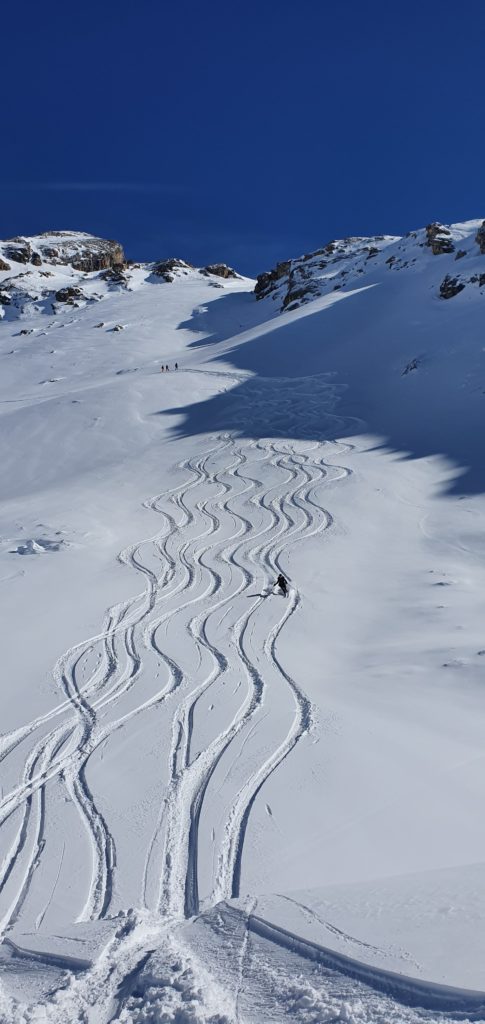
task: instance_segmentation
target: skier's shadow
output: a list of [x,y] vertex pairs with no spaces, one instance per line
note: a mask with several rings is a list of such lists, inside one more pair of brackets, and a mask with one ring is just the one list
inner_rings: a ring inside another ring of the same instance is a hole
[[253,598],[257,596],[263,598],[271,596],[286,596],[280,591],[275,591],[271,588],[267,590],[260,593],[250,594],[244,595],[248,598]]

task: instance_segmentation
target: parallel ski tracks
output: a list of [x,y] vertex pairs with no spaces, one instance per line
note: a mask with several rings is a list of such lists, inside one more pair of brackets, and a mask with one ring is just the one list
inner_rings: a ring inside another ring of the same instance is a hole
[[[322,444],[237,440],[228,435],[213,439],[208,450],[180,465],[189,477],[172,489],[147,501],[145,506],[163,517],[161,529],[150,538],[126,549],[118,558],[143,578],[144,589],[133,598],[109,609],[101,632],[66,652],[54,668],[54,678],[64,699],[58,706],[0,740],[0,761],[20,752],[33,739],[19,784],[0,801],[0,827],[16,814],[17,827],[0,867],[0,898],[7,895],[0,919],[3,931],[18,920],[35,880],[49,825],[49,785],[65,786],[87,831],[92,849],[92,880],[78,919],[102,918],[110,911],[116,871],[116,847],[106,811],[102,812],[87,779],[88,761],[101,744],[147,709],[171,701],[171,741],[167,755],[167,784],[145,861],[142,883],[144,905],[178,918],[199,912],[198,855],[204,821],[204,801],[218,765],[238,735],[257,727],[258,720],[271,714],[267,690],[283,684],[292,696],[294,711],[286,736],[235,793],[221,839],[210,902],[239,895],[245,838],[252,807],[263,785],[314,724],[314,711],[299,682],[292,679],[278,658],[277,641],[283,627],[300,606],[299,594],[293,590],[266,636],[258,636],[259,612],[265,593],[247,594],[249,588],[275,578],[287,547],[327,529],[333,521],[316,496],[316,488],[324,483],[328,471]],[[195,712],[202,696],[235,668],[244,681],[239,705],[227,723],[198,753],[194,753]],[[166,681],[158,691],[123,710],[123,699],[143,676],[145,652],[151,652],[164,667]],[[163,631],[178,624],[196,650],[199,669],[189,677],[165,648]],[[224,618],[229,625],[223,641],[213,641],[213,631]],[[148,879],[159,876],[156,904]],[[331,472],[348,473],[332,464]]]

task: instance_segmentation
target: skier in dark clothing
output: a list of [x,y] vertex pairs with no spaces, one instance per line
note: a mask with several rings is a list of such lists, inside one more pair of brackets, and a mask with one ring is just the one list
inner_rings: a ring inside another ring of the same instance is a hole
[[288,588],[288,583],[284,576],[280,573],[277,579],[277,585],[279,586],[283,596],[287,596]]

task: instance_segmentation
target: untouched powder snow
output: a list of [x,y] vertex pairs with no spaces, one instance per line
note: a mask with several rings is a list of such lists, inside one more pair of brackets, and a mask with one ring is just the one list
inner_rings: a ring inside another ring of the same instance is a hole
[[[86,272],[91,251],[104,252],[102,240],[65,232],[66,260],[83,249],[83,269],[47,257],[59,234],[0,245],[3,320],[0,326],[0,600],[3,682],[0,694],[0,1024],[142,1024],[261,1024],[267,1022],[378,1024],[485,1020],[485,787],[483,729],[485,706],[485,473],[483,465],[485,256],[480,250],[480,220],[396,238],[347,239],[277,270],[256,302],[254,282],[169,260],[163,267],[135,265]],[[458,275],[466,287],[445,299],[440,283]],[[286,599],[274,587],[279,571],[290,580]],[[308,291],[294,299],[300,268]],[[15,264],[15,245],[28,252]]]

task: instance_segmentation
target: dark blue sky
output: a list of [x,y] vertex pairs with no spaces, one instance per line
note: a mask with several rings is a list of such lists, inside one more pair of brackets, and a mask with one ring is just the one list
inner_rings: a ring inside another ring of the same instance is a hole
[[0,237],[73,227],[120,240],[131,258],[146,259],[177,254],[197,264],[220,258],[253,275],[275,262],[348,234],[401,233],[435,219],[450,221],[485,215],[484,50],[485,0],[405,0],[331,0],[248,0],[244,3],[185,0],[83,0],[82,5],[48,0],[2,8],[0,179],[3,198]]

